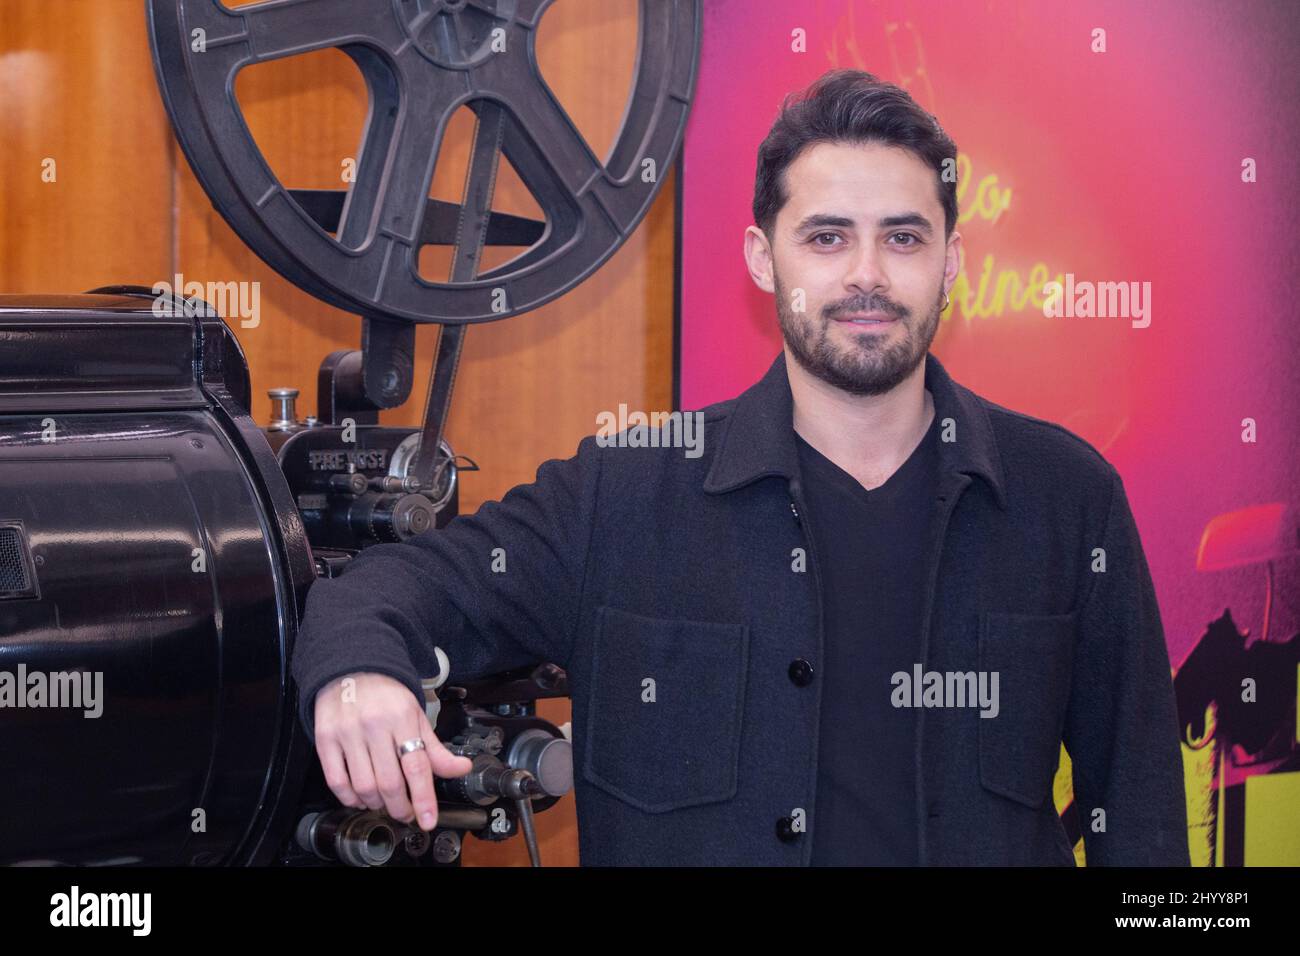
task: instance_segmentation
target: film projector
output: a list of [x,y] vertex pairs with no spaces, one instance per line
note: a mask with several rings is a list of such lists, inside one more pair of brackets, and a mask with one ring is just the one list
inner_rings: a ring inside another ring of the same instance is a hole
[[[439,739],[488,768],[439,791],[439,828],[428,834],[377,812],[341,807],[329,792],[298,718],[289,662],[306,593],[317,577],[337,575],[363,547],[439,531],[458,514],[458,472],[470,466],[442,438],[467,326],[517,316],[568,292],[607,260],[640,222],[655,194],[680,145],[694,86],[701,25],[700,0],[640,0],[636,64],[619,134],[602,162],[543,81],[535,55],[536,30],[552,0],[281,0],[230,7],[217,0],[146,0],[145,12],[159,90],[183,153],[215,208],[243,242],[280,275],[318,299],[361,317],[361,349],[332,352],[318,368],[318,416],[299,421],[292,388],[272,388],[273,421],[262,427],[250,419],[251,375],[237,336],[209,303],[116,285],[79,295],[0,295],[0,672],[10,675],[0,718],[0,773],[6,781],[0,823],[0,862],[10,865],[116,865],[457,866],[464,838],[524,839],[538,865],[532,815],[552,806],[572,783],[572,760],[564,732],[536,715],[535,700],[567,694],[564,671],[548,663],[455,687],[430,674],[426,692]],[[364,78],[370,103],[352,182],[340,190],[296,189],[275,177],[249,130],[234,93],[236,73],[247,66],[332,48],[345,53]],[[429,196],[444,129],[461,106],[476,118],[461,203]],[[412,388],[416,329],[421,322],[442,325],[422,427],[380,426],[379,411],[403,404]],[[493,188],[503,154],[544,214],[540,220],[493,211]],[[418,256],[430,244],[450,249],[450,278],[436,283],[419,275]],[[526,247],[506,264],[481,270],[482,250],[495,245]]]

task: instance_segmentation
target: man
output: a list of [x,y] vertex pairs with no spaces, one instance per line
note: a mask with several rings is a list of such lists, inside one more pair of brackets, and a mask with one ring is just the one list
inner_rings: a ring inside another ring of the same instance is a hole
[[[314,585],[293,667],[327,780],[341,802],[433,826],[433,774],[458,776],[470,766],[437,742],[421,708],[419,676],[436,673],[435,643],[449,654],[453,681],[548,659],[569,671],[581,861],[598,864],[1074,864],[1073,852],[1050,793],[1062,741],[1069,753],[1089,864],[1188,864],[1181,758],[1167,653],[1148,569],[1119,475],[1092,447],[1061,427],[990,404],[952,380],[928,350],[961,262],[951,139],[905,92],[859,71],[834,71],[786,104],[759,152],[753,214],[744,249],[752,280],[774,296],[785,347],[761,381],[737,398],[705,408],[703,454],[667,447],[609,447],[585,437],[573,459],[544,462],[534,483],[408,542],[365,549],[339,578]],[[494,549],[505,549],[507,573],[492,572]],[[355,700],[338,692],[344,676],[355,678]]]

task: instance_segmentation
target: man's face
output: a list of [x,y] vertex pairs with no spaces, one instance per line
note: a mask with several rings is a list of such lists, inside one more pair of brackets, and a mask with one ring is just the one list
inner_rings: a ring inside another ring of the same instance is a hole
[[937,329],[945,288],[957,274],[960,237],[957,233],[945,244],[943,214],[933,170],[911,152],[879,144],[820,143],[804,150],[785,172],[786,202],[776,217],[770,242],[755,226],[747,234],[746,255],[756,283],[774,293],[783,337],[801,367],[831,385],[855,395],[881,394],[901,383],[923,360]]

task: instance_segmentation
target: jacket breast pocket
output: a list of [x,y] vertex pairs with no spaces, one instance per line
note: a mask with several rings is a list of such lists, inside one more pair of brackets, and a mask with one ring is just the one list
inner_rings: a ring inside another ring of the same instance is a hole
[[1031,615],[1007,612],[986,612],[981,619],[979,642],[980,671],[998,674],[997,716],[978,717],[980,782],[985,788],[1031,808],[1040,808],[1049,796],[1058,762],[1070,687],[1077,614]]
[[584,778],[607,792],[644,812],[656,813],[729,799],[736,794],[750,631],[746,626],[647,617],[604,605],[597,609],[597,629],[585,731]]

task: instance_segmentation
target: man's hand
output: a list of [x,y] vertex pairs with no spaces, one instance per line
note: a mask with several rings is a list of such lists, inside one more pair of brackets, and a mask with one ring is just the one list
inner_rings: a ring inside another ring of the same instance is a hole
[[[433,776],[462,777],[473,767],[470,758],[452,755],[436,737],[426,715],[409,688],[396,679],[378,673],[354,673],[339,678],[324,686],[316,696],[314,721],[316,747],[328,787],[345,806],[386,811],[392,818],[409,823],[417,818],[421,830],[433,830],[438,816]],[[421,738],[426,747],[398,757],[398,746],[404,741]]]

